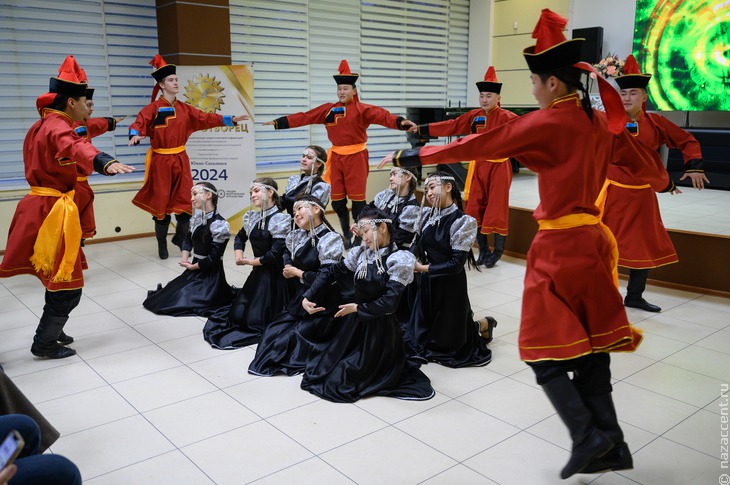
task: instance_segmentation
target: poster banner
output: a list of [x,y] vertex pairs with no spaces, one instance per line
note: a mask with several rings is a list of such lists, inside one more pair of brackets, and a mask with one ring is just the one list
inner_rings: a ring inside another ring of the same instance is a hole
[[218,191],[218,212],[232,223],[249,208],[249,186],[256,176],[255,158],[254,105],[253,69],[248,65],[223,66],[176,66],[180,89],[179,99],[206,112],[234,116],[248,114],[252,119],[240,122],[236,126],[208,129],[194,133],[186,144],[194,182],[205,181],[212,183]]

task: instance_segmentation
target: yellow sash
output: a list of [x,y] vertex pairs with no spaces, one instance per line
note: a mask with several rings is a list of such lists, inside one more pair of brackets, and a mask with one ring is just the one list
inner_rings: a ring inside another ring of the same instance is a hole
[[89,177],[88,176],[85,176],[81,177],[77,177],[77,182],[87,181]]
[[[464,201],[468,200],[473,177],[476,167],[476,161],[473,160],[469,162],[468,169],[464,189]],[[504,158],[502,159],[488,160],[489,163],[502,163],[510,159],[508,158]]]
[[[328,150],[327,155],[327,161],[330,162],[331,160],[331,156],[333,152],[339,155],[350,155],[358,153],[366,149],[366,141],[358,144],[353,145],[341,146],[333,146]],[[329,170],[329,163],[327,163],[322,178],[326,183],[331,184],[331,170]]]
[[144,182],[146,183],[149,172],[149,168],[151,161],[152,157],[152,153],[167,155],[171,155],[180,153],[185,151],[185,145],[177,147],[171,148],[152,148],[148,149],[146,156],[145,165],[145,175]]
[[608,237],[611,250],[611,259],[610,263],[615,286],[618,290],[618,250],[617,243],[613,234],[609,228],[596,216],[584,213],[577,214],[569,214],[553,220],[538,220],[539,230],[559,230],[573,228],[588,225],[600,225]]
[[605,202],[606,202],[608,186],[613,185],[623,188],[630,189],[640,189],[651,188],[650,184],[638,185],[630,185],[624,184],[608,179],[607,178],[596,200],[595,204],[600,212],[598,217],[603,219],[603,215],[605,210]]
[[[44,220],[39,230],[30,260],[35,270],[51,277],[51,281],[56,282],[70,281],[79,251],[82,234],[79,215],[77,207],[73,200],[75,191],[64,193],[51,188],[32,186],[29,194],[35,196],[56,197],[58,199]],[[64,252],[58,270],[55,274],[51,275],[57,258],[62,237],[65,245]]]

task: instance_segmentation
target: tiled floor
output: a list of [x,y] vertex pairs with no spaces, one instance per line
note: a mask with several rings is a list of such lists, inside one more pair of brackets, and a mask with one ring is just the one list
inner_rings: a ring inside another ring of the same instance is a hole
[[[635,459],[635,470],[601,475],[579,475],[562,482],[557,474],[569,456],[567,433],[526,366],[519,359],[516,345],[525,262],[507,257],[493,269],[469,273],[469,291],[477,316],[492,314],[499,320],[493,362],[486,367],[453,370],[432,364],[423,367],[438,393],[431,401],[413,402],[377,397],[349,405],[329,403],[299,389],[299,377],[259,378],[245,372],[255,350],[221,351],[211,349],[201,338],[202,319],[158,317],[140,307],[147,289],[180,273],[175,257],[160,262],[153,238],[89,245],[86,251],[90,265],[82,303],[73,313],[66,330],[77,339],[78,356],[60,361],[37,360],[27,350],[44,300],[41,284],[30,276],[0,280],[0,361],[17,384],[63,434],[52,450],[77,462],[87,484],[238,484],[251,482],[273,484],[311,483],[476,484],[708,484],[721,482],[721,423],[721,411],[727,411],[727,399],[721,399],[722,385],[730,382],[730,299],[651,287],[646,296],[665,310],[657,315],[629,309],[629,317],[645,331],[645,341],[637,353],[613,356],[616,406]],[[241,287],[247,272],[232,265],[230,253],[225,261],[229,282]]]
[[[698,190],[686,187],[680,187],[682,193],[677,195],[663,194],[657,194],[662,218],[665,227],[672,229],[730,236],[730,191],[709,189]],[[537,175],[523,168],[514,178],[510,191],[510,205],[534,210],[539,202],[537,187]],[[713,187],[711,183],[705,187]]]

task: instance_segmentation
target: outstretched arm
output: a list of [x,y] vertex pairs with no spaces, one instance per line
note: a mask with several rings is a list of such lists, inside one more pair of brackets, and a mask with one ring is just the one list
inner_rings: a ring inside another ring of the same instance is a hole
[[323,124],[330,110],[334,105],[334,103],[327,103],[308,111],[291,114],[292,115],[283,116],[271,121],[264,122],[263,125],[267,126],[269,125],[274,126],[275,130],[294,128],[314,124]]

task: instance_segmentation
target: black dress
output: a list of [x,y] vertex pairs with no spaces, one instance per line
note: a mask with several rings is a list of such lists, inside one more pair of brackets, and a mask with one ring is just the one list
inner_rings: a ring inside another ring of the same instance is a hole
[[393,222],[394,233],[393,239],[399,249],[408,249],[413,241],[416,230],[416,226],[420,210],[419,204],[414,194],[409,194],[405,196],[397,196],[395,191],[390,189],[385,189],[377,194],[371,204],[387,213]]
[[145,308],[156,314],[179,316],[195,315],[200,316],[210,316],[216,309],[231,303],[233,295],[231,288],[226,281],[222,258],[230,236],[230,225],[220,214],[212,212],[205,214],[205,224],[202,211],[196,211],[191,221],[190,231],[183,240],[182,249],[191,252],[191,262],[199,264],[200,270],[186,270],[160,290],[149,292],[149,297],[142,303]]
[[[299,197],[306,193],[315,197],[322,203],[323,207],[326,207],[330,200],[331,186],[320,178],[319,173],[312,176],[303,173],[290,176],[288,180],[284,195],[282,197],[282,204],[289,214],[293,216],[293,208],[294,204]],[[310,181],[312,182],[308,193],[307,190]]]
[[396,250],[394,245],[380,250],[382,266],[377,265],[375,253],[364,246],[352,248],[343,262],[333,265],[322,271],[304,296],[309,300],[317,303],[332,281],[354,278],[355,294],[358,310],[343,317],[327,319],[325,332],[328,342],[319,355],[307,363],[301,385],[303,389],[331,402],[354,402],[364,397],[378,395],[410,400],[428,400],[435,394],[427,376],[420,371],[418,364],[406,359],[401,331],[394,314],[404,288],[412,280],[415,257],[409,252]]
[[243,286],[236,294],[231,304],[220,309],[210,316],[203,330],[204,338],[212,347],[222,349],[233,349],[243,347],[258,342],[265,327],[281,313],[288,300],[288,294],[286,281],[282,274],[285,239],[289,231],[291,218],[275,206],[264,212],[263,223],[261,212],[252,210],[244,215],[243,224],[234,241],[235,250],[243,250],[247,241],[250,241],[254,255],[263,265],[253,266],[251,272]]
[[[415,237],[417,223],[419,218],[420,208],[415,195],[398,196],[394,190],[388,188],[378,193],[370,204],[387,213],[392,221],[394,232],[393,239],[399,249],[410,250]],[[409,320],[415,301],[415,297],[417,290],[417,283],[413,280],[405,289],[401,298],[396,314],[398,322],[403,324]]]
[[466,215],[454,204],[436,213],[430,208],[423,208],[420,243],[429,264],[429,271],[421,274],[412,314],[404,329],[404,336],[409,357],[419,360],[433,361],[449,367],[481,366],[491,362],[491,354],[479,332],[479,328],[474,321],[467,290],[467,279],[464,267],[470,250],[476,238],[477,224],[473,217]]
[[331,265],[341,261],[344,250],[343,240],[339,234],[329,229],[324,223],[314,229],[315,236],[313,240],[310,232],[300,229],[293,230],[287,237],[287,249],[284,255],[284,265],[290,264],[304,272],[301,282],[283,313],[267,327],[257,347],[256,354],[249,368],[249,373],[264,376],[271,376],[276,374],[295,375],[304,372],[306,363],[320,353],[327,342],[323,331],[327,329],[327,323],[337,311],[340,304],[354,301],[354,292],[350,281],[334,282],[319,296],[318,306],[325,307],[324,311],[311,315],[302,308],[303,294],[316,279],[319,271],[323,271]]

